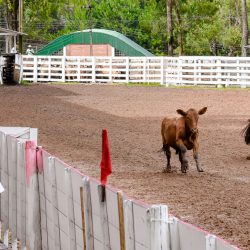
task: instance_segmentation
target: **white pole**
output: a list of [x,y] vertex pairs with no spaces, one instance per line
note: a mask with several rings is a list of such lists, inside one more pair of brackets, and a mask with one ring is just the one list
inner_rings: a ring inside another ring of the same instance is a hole
[[124,200],[123,204],[124,206],[124,218],[125,236],[125,249],[134,250],[135,248],[135,242],[134,225],[133,206],[133,202],[130,200]]
[[92,213],[91,196],[90,187],[89,176],[88,178],[87,176],[83,178],[83,192],[84,202],[83,200],[84,208],[84,213],[85,227],[86,245],[86,249],[90,250],[94,250],[94,243],[93,228]]
[[151,234],[151,248],[149,249],[160,250],[170,250],[169,238],[168,221],[168,207],[165,205],[153,205],[150,209],[150,214]]

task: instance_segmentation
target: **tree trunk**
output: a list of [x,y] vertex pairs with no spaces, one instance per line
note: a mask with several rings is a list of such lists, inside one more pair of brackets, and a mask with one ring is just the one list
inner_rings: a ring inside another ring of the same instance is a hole
[[168,41],[168,54],[169,56],[173,56],[173,40],[174,42],[173,35],[173,19],[172,14],[173,4],[173,0],[167,0],[167,25]]
[[248,44],[248,24],[247,9],[246,0],[242,0],[241,3],[242,1],[242,56],[247,56],[247,47],[246,47]]
[[178,33],[178,40],[179,50],[179,54],[180,56],[184,54],[184,50],[183,46],[184,48],[183,41],[183,33],[182,22],[180,14],[180,2],[178,0],[176,1],[175,2],[175,9],[177,20],[179,32]]
[[5,3],[6,16],[7,24],[7,28],[13,30],[18,31],[18,15],[19,1],[15,0],[10,0],[12,1],[4,1]]
[[[3,2],[4,6],[4,10],[6,14],[6,16],[7,28],[16,31],[18,31],[18,17],[19,1],[15,0],[11,0],[11,1],[4,0]],[[12,37],[10,41],[10,47],[12,48],[14,44],[14,38]]]

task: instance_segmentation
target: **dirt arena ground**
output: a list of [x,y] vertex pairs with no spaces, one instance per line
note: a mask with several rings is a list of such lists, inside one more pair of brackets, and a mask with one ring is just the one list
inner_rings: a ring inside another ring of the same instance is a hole
[[[39,142],[46,150],[79,169],[89,176],[99,178],[99,166],[101,158],[101,131],[105,127],[108,131],[113,167],[113,173],[109,178],[109,184],[121,189],[127,194],[150,204],[167,204],[171,214],[221,237],[243,249],[250,249],[250,161],[245,159],[250,153],[250,147],[245,145],[240,133],[250,116],[250,90],[236,89],[200,89],[129,86],[93,85],[33,85],[31,86],[0,86],[0,126],[22,126],[35,127],[39,129]],[[159,152],[162,146],[160,131],[161,122],[164,116],[177,116],[176,109],[181,108],[185,110],[191,107],[198,109],[205,106],[209,107],[207,113],[200,117],[199,123],[200,135],[200,159],[205,172],[197,173],[191,151],[187,154],[191,166],[187,174],[181,174],[178,158],[173,151],[172,158],[174,168],[172,173],[161,173],[166,161],[163,152]]]

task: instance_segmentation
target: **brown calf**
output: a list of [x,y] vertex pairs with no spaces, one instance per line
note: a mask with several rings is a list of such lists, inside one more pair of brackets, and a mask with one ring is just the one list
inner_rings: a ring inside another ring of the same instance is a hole
[[[242,135],[244,136],[245,142],[247,145],[250,145],[250,119],[249,119],[247,124],[243,130],[242,131]],[[250,155],[246,158],[249,160],[250,160]]]
[[163,151],[165,152],[167,159],[167,165],[164,171],[170,172],[171,168],[170,162],[171,154],[170,147],[174,148],[179,156],[179,158],[181,165],[181,170],[184,174],[188,168],[188,162],[186,158],[186,151],[193,149],[193,156],[195,160],[197,169],[199,172],[203,172],[203,169],[199,166],[198,151],[199,146],[198,139],[198,129],[197,127],[199,115],[205,114],[207,107],[205,107],[197,111],[194,109],[190,109],[186,112],[180,109],[176,112],[182,116],[178,118],[171,118],[165,117],[162,122],[161,129],[162,138],[163,144]]

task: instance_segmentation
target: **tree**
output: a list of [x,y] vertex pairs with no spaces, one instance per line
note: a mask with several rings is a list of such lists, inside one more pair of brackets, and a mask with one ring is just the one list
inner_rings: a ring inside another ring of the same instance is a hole
[[184,38],[182,22],[181,13],[181,5],[180,0],[176,0],[174,5],[176,14],[177,26],[176,24],[178,32],[178,36],[177,40],[178,40],[179,55],[183,55],[184,51]]
[[[248,37],[247,6],[250,2],[250,0],[118,0],[114,1],[108,0],[58,0],[54,1],[48,0],[23,0],[24,6],[24,32],[29,35],[23,38],[27,41],[35,43],[40,41],[44,44],[62,35],[89,28],[101,28],[114,30],[123,34],[150,51],[156,55],[184,55],[225,55],[236,56],[246,52],[246,48],[244,46],[248,45]],[[0,5],[1,17],[3,16],[8,28],[18,30],[18,0],[0,0]],[[87,6],[91,3],[92,7],[90,16],[90,10]]]
[[[16,31],[18,31],[18,15],[19,1],[15,0],[1,0],[0,3],[1,4],[3,8],[3,12],[5,17],[5,20],[7,28]],[[9,42],[11,43],[9,44],[11,48],[14,46],[14,39],[12,38],[10,38]]]
[[247,56],[247,47],[246,47],[248,44],[248,24],[247,7],[246,0],[241,0],[242,6],[242,56]]
[[173,8],[173,0],[167,0],[167,26],[168,42],[168,55],[171,56],[173,55],[173,45],[174,41],[173,32],[173,14],[172,16]]
[[18,13],[19,1],[15,0],[2,0],[2,3],[4,8],[5,16],[7,27],[9,29],[17,31],[18,29]]

